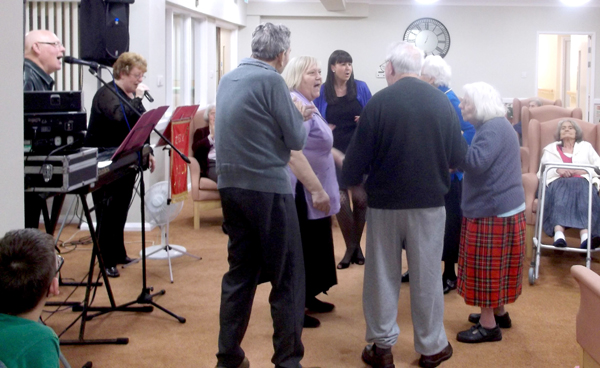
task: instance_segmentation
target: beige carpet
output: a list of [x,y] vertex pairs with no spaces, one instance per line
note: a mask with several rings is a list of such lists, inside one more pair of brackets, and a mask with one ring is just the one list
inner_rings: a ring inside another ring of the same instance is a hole
[[[201,219],[201,230],[194,231],[192,224],[192,205],[188,199],[181,215],[171,224],[170,243],[185,246],[189,252],[203,257],[200,261],[184,256],[173,260],[174,284],[169,282],[169,269],[166,260],[147,260],[147,283],[156,291],[164,289],[167,294],[153,298],[156,303],[187,319],[185,325],[157,308],[151,313],[114,312],[89,320],[85,326],[84,339],[130,338],[128,345],[61,346],[62,351],[73,367],[80,367],[87,361],[92,361],[94,367],[214,367],[216,362],[221,275],[227,270],[226,236],[221,231],[222,216],[219,209],[206,212]],[[445,326],[448,337],[454,348],[454,356],[441,367],[561,367],[572,368],[579,365],[581,350],[575,339],[575,318],[579,304],[579,289],[569,271],[571,264],[584,264],[584,259],[573,253],[555,254],[543,253],[540,278],[534,286],[530,286],[525,273],[523,294],[516,303],[508,306],[513,322],[513,328],[504,331],[502,342],[471,345],[456,342],[456,333],[471,326],[467,321],[468,314],[478,310],[465,304],[455,291],[445,296]],[[344,367],[365,368],[359,356],[364,346],[365,325],[361,302],[363,266],[352,265],[348,270],[338,270],[338,282],[322,300],[334,303],[336,307],[332,313],[316,316],[323,322],[320,328],[304,330],[305,357],[301,363],[306,367],[338,368]],[[250,324],[242,345],[253,368],[271,367],[272,346],[271,342],[272,326],[268,304],[269,285],[262,285],[258,288]],[[414,350],[409,305],[409,292],[407,287],[401,290],[398,320],[402,332],[393,350],[397,368],[417,366],[419,356]],[[121,270],[121,277],[110,281],[117,305],[136,300],[142,289],[141,264]],[[65,262],[62,275],[65,279],[81,280],[87,272],[91,253],[91,245],[80,245],[76,247],[63,247]],[[60,334],[79,314],[64,308],[47,319],[47,324]],[[140,250],[141,234],[128,232],[126,236],[129,256],[137,256]],[[70,301],[83,301],[84,289],[64,286],[56,300],[62,300],[73,291]],[[62,240],[83,238],[88,234],[70,225],[63,233]],[[337,260],[343,255],[344,245],[340,230],[336,227],[334,232]],[[99,287],[93,305],[108,306],[107,288]],[[81,324],[78,320],[61,338],[78,339]],[[147,234],[147,245],[159,243],[159,233],[156,229]],[[596,259],[591,268],[599,273],[600,265]],[[43,319],[50,315],[44,312]],[[57,308],[46,307],[50,311]]]

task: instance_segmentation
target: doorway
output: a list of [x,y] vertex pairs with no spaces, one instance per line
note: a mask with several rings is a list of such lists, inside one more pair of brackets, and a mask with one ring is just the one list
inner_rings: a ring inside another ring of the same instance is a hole
[[537,90],[537,96],[553,100],[561,99],[564,107],[571,108],[578,107],[582,109],[584,121],[594,121],[592,115],[592,104],[594,93],[594,65],[592,57],[594,53],[594,33],[584,33],[574,34],[558,33],[554,34],[540,33],[538,37]]
[[221,77],[231,70],[231,30],[220,27],[217,27],[216,37],[216,42],[217,50],[216,50],[218,70],[217,71],[217,85],[220,81]]

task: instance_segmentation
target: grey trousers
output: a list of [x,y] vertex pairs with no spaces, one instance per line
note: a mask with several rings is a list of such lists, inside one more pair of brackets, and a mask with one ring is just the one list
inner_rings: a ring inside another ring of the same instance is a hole
[[382,348],[391,348],[396,342],[400,331],[397,321],[398,303],[401,283],[402,267],[402,245],[405,244],[410,275],[411,316],[414,327],[414,345],[417,352],[424,355],[432,355],[438,353],[447,346],[448,342],[443,323],[444,305],[440,259],[442,255],[445,218],[445,207],[402,210],[387,210],[367,208],[367,228],[366,257],[363,292],[363,307],[367,327],[366,340]]

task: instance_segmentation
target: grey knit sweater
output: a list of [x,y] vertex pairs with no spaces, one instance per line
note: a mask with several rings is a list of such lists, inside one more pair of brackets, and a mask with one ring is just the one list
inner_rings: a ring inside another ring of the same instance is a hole
[[467,153],[465,160],[461,166],[464,171],[462,198],[461,206],[463,211],[463,216],[469,218],[480,218],[496,216],[517,208],[525,202],[521,174],[520,149],[517,135],[510,123],[504,118],[496,118],[475,126],[476,132]]
[[306,132],[303,126],[303,118],[293,103],[288,89],[282,77],[272,66],[259,60],[247,58],[242,60],[239,66],[221,79],[217,92],[215,130],[216,168],[219,175],[218,189],[232,187],[271,193],[291,194],[292,190],[286,167],[290,158],[290,150],[302,150],[306,139]]

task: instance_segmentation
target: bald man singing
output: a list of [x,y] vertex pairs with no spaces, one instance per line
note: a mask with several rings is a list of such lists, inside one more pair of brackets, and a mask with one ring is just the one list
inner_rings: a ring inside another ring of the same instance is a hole
[[[54,85],[54,81],[50,74],[62,68],[61,59],[65,50],[61,42],[55,34],[46,30],[35,30],[28,33],[25,37],[25,44],[23,74],[23,91],[52,91]],[[46,202],[37,193],[25,193],[25,228],[38,228],[41,208]],[[60,195],[53,201],[53,213],[56,211],[60,212],[60,208],[64,200],[64,195]]]
[[23,83],[24,91],[52,91],[54,84],[54,79],[49,75],[61,69],[61,59],[65,50],[61,42],[55,34],[50,31],[44,30],[35,30],[28,33],[25,38],[24,66],[23,71]]

